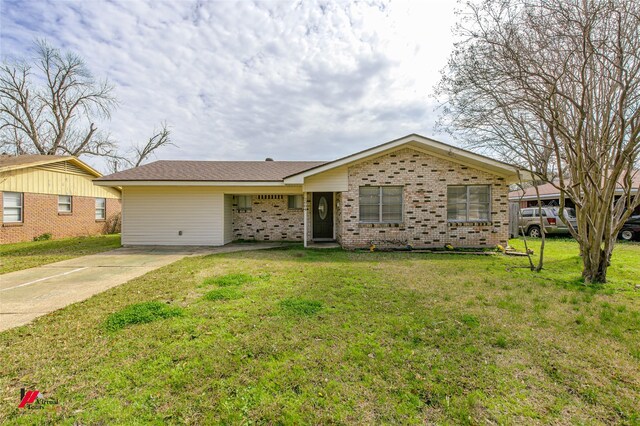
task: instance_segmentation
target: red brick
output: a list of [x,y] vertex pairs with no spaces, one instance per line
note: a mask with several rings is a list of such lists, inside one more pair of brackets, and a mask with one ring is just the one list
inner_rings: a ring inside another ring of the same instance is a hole
[[[0,215],[0,243],[12,243],[32,240],[36,237],[49,232],[53,238],[59,238],[105,234],[107,221],[95,220],[95,197],[88,197],[72,196],[72,214],[58,214],[58,196],[47,194],[23,193],[23,222],[19,224],[8,223],[4,224]],[[107,198],[106,212],[107,220],[121,212],[121,203],[119,199]],[[0,192],[0,212],[2,208],[2,197]]]

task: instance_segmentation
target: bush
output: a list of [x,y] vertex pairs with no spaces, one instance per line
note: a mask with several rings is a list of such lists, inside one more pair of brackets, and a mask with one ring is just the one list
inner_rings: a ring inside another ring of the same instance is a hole
[[119,212],[109,217],[105,224],[103,232],[106,234],[116,234],[121,232],[121,213]]
[[33,241],[47,241],[52,239],[52,234],[50,233],[44,233],[40,235],[33,238]]
[[149,323],[161,319],[173,317],[182,316],[184,312],[182,308],[170,306],[161,302],[153,301],[130,305],[110,315],[105,322],[105,326],[108,331],[116,331],[133,324]]

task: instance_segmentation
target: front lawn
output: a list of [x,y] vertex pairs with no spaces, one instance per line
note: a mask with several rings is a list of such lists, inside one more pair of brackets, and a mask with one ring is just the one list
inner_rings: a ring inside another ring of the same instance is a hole
[[53,240],[28,242],[0,245],[0,274],[6,273],[18,270],[26,269],[42,265],[109,250],[120,247],[120,234],[108,235],[72,238]]
[[[524,269],[526,258],[443,254],[379,253],[289,249],[246,252],[187,258],[82,302],[36,320],[33,324],[0,334],[0,417],[11,423],[121,424],[168,423],[205,424],[328,424],[442,423],[455,424],[640,424],[640,308],[640,244],[619,244],[613,260],[610,283],[592,289],[581,285],[576,243],[568,240],[550,240],[546,270],[539,274]],[[19,388],[39,389],[45,397],[58,399],[57,410],[18,410]]]

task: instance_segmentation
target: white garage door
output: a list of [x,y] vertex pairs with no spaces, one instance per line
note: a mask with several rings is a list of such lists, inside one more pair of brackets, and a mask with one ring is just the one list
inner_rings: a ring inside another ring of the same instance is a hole
[[225,224],[224,217],[225,209],[224,194],[212,188],[202,187],[124,187],[122,195],[122,244],[127,245],[224,245]]

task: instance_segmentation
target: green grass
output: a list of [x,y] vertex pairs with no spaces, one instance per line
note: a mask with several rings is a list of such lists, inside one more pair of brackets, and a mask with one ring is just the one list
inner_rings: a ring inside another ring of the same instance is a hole
[[[39,319],[32,324],[0,334],[0,417],[5,423],[106,424],[328,424],[636,424],[640,423],[640,293],[635,287],[640,275],[640,244],[619,244],[614,255],[608,284],[588,288],[580,282],[580,261],[574,241],[549,239],[546,269],[539,273],[528,271],[526,257],[399,253],[379,253],[289,249],[190,257]],[[106,331],[105,320],[133,304],[151,301],[182,309],[184,315],[126,326],[115,332]],[[17,410],[19,388],[37,389],[60,402],[58,411]],[[255,278],[229,286],[202,286],[203,280],[241,274]],[[205,295],[212,291],[235,291],[243,296],[209,301]]]
[[242,297],[242,293],[237,290],[233,288],[221,288],[207,292],[203,297],[207,300],[213,301],[222,300],[233,300],[238,299]]
[[130,305],[110,315],[105,322],[105,328],[109,331],[116,331],[131,325],[148,323],[159,320],[183,315],[183,309],[176,307],[169,306],[168,304],[154,301],[150,302],[146,302]]
[[323,306],[322,302],[314,300],[309,300],[293,298],[282,300],[279,304],[281,309],[284,313],[296,315],[312,315],[317,313],[321,310]]
[[0,245],[0,274],[6,273],[18,270],[26,269],[42,265],[109,250],[120,247],[120,235],[103,235],[105,236],[82,237],[54,240],[39,241]]
[[221,287],[234,286],[238,286],[255,281],[254,277],[250,275],[242,273],[233,273],[218,277],[210,277],[205,279],[203,283],[205,285],[217,285]]

